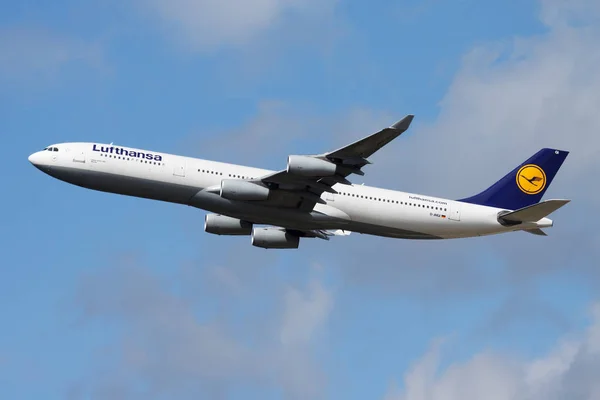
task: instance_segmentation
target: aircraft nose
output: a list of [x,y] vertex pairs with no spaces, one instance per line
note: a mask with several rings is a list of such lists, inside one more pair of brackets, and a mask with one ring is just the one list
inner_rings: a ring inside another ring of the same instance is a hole
[[39,166],[41,163],[41,156],[40,152],[38,152],[31,154],[28,158],[29,162],[35,166]]

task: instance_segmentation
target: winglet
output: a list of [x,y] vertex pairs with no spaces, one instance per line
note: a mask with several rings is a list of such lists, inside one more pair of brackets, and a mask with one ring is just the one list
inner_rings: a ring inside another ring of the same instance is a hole
[[390,128],[403,131],[406,131],[409,127],[415,115],[409,114],[402,119],[391,126]]
[[373,134],[334,151],[320,155],[330,159],[338,159],[342,160],[349,159],[367,159],[376,152],[408,129],[414,117],[415,116],[409,114],[402,119],[391,126],[383,129]]

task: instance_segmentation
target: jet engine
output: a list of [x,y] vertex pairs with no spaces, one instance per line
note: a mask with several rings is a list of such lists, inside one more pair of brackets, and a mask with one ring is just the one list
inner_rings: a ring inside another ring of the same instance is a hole
[[265,186],[242,180],[228,179],[224,179],[221,183],[220,196],[229,200],[250,201],[266,200],[268,198],[270,190]]
[[331,162],[310,156],[294,155],[288,156],[287,172],[296,175],[314,177],[323,177],[334,176],[336,173],[337,165]]
[[268,227],[266,228],[254,228],[252,232],[252,245],[258,247],[267,249],[271,248],[282,249],[295,249],[299,247],[299,242],[300,238],[297,236],[289,233],[282,228]]
[[205,220],[205,225],[204,230],[208,233],[220,235],[250,235],[252,232],[252,223],[223,215],[213,214],[207,214]]

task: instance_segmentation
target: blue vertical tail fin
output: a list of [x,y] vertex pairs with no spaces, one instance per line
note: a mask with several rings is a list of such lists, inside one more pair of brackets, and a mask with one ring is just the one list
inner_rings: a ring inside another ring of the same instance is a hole
[[463,202],[507,209],[515,210],[535,204],[539,202],[566,158],[569,152],[555,149],[543,148],[486,190],[474,196],[459,200]]

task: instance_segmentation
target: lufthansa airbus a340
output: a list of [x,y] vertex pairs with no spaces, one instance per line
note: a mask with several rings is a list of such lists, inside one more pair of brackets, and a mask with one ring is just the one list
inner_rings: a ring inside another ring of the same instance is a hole
[[441,239],[475,237],[522,230],[537,235],[545,235],[542,228],[552,227],[553,221],[546,217],[570,200],[540,200],[568,155],[567,151],[543,148],[486,190],[472,197],[454,200],[352,184],[346,178],[352,174],[364,175],[362,168],[370,163],[369,157],[409,128],[414,116],[409,115],[393,125],[356,142],[331,152],[315,155],[290,155],[285,170],[274,171],[99,143],[65,143],[53,145],[31,155],[28,160],[40,170],[57,179],[89,189],[186,205],[209,211],[205,219],[205,231],[219,235],[250,235],[252,245],[264,248],[298,248],[301,237],[327,239],[335,235],[347,235],[351,232],[403,239]]

